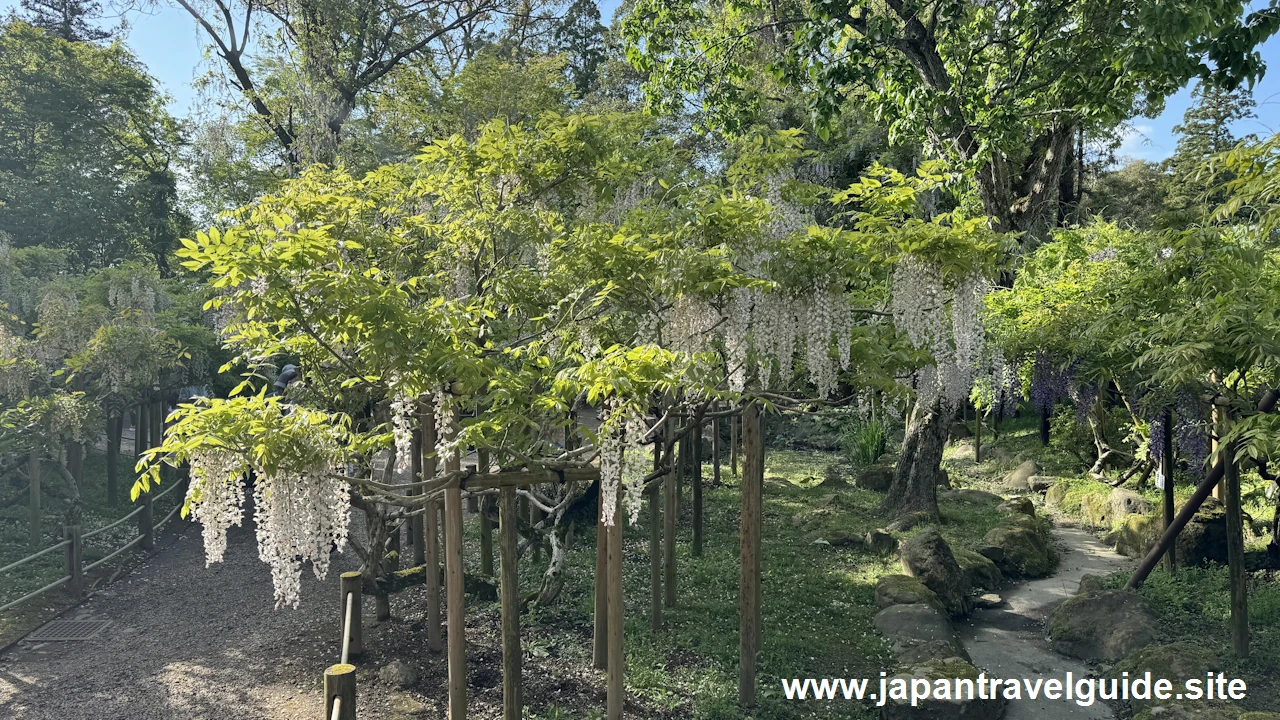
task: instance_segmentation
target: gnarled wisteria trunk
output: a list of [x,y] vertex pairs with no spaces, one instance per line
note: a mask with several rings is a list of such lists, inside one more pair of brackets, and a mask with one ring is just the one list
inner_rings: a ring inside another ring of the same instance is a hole
[[941,472],[940,465],[947,435],[949,415],[943,408],[940,402],[936,402],[929,409],[917,407],[912,414],[905,433],[901,454],[893,481],[880,510],[900,515],[922,512],[934,518],[939,516],[936,492]]

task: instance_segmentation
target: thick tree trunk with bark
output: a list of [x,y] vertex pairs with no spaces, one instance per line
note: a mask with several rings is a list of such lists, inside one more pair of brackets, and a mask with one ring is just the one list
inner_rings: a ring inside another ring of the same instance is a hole
[[882,511],[902,515],[910,513],[923,512],[935,518],[939,516],[936,491],[940,476],[940,465],[947,434],[949,415],[938,403],[928,409],[917,408],[909,423],[904,437],[902,451],[893,482],[881,507]]

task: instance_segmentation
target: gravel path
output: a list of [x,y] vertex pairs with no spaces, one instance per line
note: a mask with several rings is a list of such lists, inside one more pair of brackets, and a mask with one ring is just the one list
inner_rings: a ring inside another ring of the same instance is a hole
[[[1057,527],[1053,531],[1061,556],[1059,567],[1053,576],[1016,585],[1001,593],[1007,605],[996,609],[976,610],[965,627],[960,628],[962,639],[975,664],[997,677],[1010,678],[1060,677],[1070,670],[1077,677],[1089,675],[1092,671],[1082,663],[1056,653],[1050,649],[1045,637],[1044,623],[1052,609],[1075,593],[1083,576],[1089,574],[1102,576],[1133,566],[1133,561],[1117,554],[1088,533],[1077,528]],[[1070,701],[1041,699],[1027,699],[1010,701],[1003,720],[1108,720],[1115,717],[1110,707],[1100,702],[1088,707],[1081,707]]]
[[324,668],[338,660],[336,574],[355,562],[352,555],[338,556],[328,581],[319,581],[306,571],[301,608],[274,610],[269,568],[258,559],[251,530],[233,528],[225,562],[206,569],[199,528],[186,526],[147,562],[70,612],[66,619],[107,619],[112,623],[92,641],[47,643],[23,642],[0,657],[0,717],[25,720],[205,718],[319,718],[321,714],[320,679]]

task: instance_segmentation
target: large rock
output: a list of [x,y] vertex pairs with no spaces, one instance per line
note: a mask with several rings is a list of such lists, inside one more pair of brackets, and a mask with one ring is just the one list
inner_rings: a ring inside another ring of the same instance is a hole
[[1128,514],[1149,514],[1152,510],[1152,504],[1145,498],[1133,491],[1123,488],[1114,488],[1108,498],[1109,516],[1114,524],[1121,518]]
[[1054,485],[1059,482],[1059,478],[1055,476],[1039,475],[1032,475],[1028,480],[1028,486],[1031,491],[1036,492],[1046,492]]
[[945,609],[941,601],[936,594],[917,579],[907,575],[897,574],[889,574],[881,577],[877,582],[875,589],[875,600],[878,607],[882,609],[895,605],[924,604],[939,610]]
[[890,644],[900,663],[907,664],[920,663],[942,658],[961,657],[967,661],[969,657],[958,637],[944,613],[926,604],[892,605],[880,611],[873,619],[873,625]]
[[1020,514],[1035,517],[1035,508],[1033,503],[1028,497],[1015,497],[1001,503],[998,509],[1005,513],[1014,514]]
[[1177,540],[1177,559],[1179,564],[1187,566],[1202,565],[1209,562],[1227,564],[1227,538],[1225,510],[1218,499],[1210,497],[1205,500],[1201,507],[1186,526]]
[[378,679],[388,685],[399,688],[414,686],[418,681],[418,674],[413,668],[403,661],[395,660],[386,665],[378,671]]
[[1082,496],[1079,509],[1081,525],[1086,528],[1111,530],[1113,523],[1109,498],[1109,493],[1099,490],[1093,490]]
[[1109,539],[1114,543],[1116,551],[1125,556],[1138,558],[1145,557],[1163,532],[1163,520],[1150,515],[1130,514],[1122,517],[1116,524],[1115,529]]
[[952,423],[949,430],[949,440],[954,441],[971,437],[972,433],[966,423],[957,421]]
[[854,475],[853,469],[846,465],[839,463],[832,463],[827,465],[824,471],[824,478],[821,484],[824,487],[844,487],[849,484],[848,479]]
[[950,613],[956,617],[968,613],[968,582],[949,546],[936,529],[928,528],[900,543],[900,558],[907,574],[917,579],[936,594]]
[[[880,709],[880,720],[996,720],[1002,715],[1007,701],[1002,697],[983,699],[975,695],[971,699],[966,691],[959,698],[942,700],[931,698],[919,702],[914,706],[907,700],[889,699]],[[891,697],[893,688],[899,684],[909,692],[913,682],[924,680],[933,688],[938,681],[944,681],[953,689],[957,678],[978,681],[979,671],[972,664],[958,657],[938,659],[905,667],[888,679]]]
[[953,549],[953,553],[971,588],[980,588],[988,590],[997,590],[1003,585],[1003,575],[994,562],[980,553],[963,549]]
[[1050,544],[1048,530],[1042,521],[1023,515],[1015,515],[1007,518],[987,533],[978,552],[993,561],[1005,576],[1032,578],[1047,576],[1054,568],[1055,556]]
[[1024,491],[1029,490],[1029,479],[1039,473],[1040,469],[1033,460],[1026,460],[1004,476],[1002,480],[1002,484],[1003,488],[1009,491]]
[[1065,602],[1051,615],[1048,625],[1050,643],[1055,650],[1069,656],[1092,662],[1114,662],[1157,641],[1160,634],[1157,616],[1147,600],[1140,595],[1122,590],[1105,590],[1075,596]]
[[894,470],[890,467],[879,465],[871,465],[860,470],[856,479],[856,487],[877,492],[887,492],[894,479]]
[[[1066,498],[1071,486],[1071,484],[1065,480],[1059,480],[1046,490],[1045,505],[1048,508],[1060,511],[1065,510],[1064,505]],[[1043,476],[1034,476],[1037,477],[1045,477]]]
[[[1150,672],[1153,678],[1164,678],[1169,680],[1177,687],[1182,687],[1185,680],[1192,678],[1204,678],[1208,672],[1218,672],[1222,670],[1221,660],[1211,651],[1195,643],[1181,641],[1170,644],[1149,646],[1138,650],[1124,657],[1108,671],[1107,677],[1121,679],[1126,672],[1130,678],[1142,677],[1144,673]],[[1135,712],[1150,707],[1181,702],[1172,698],[1164,700],[1153,697],[1145,699],[1131,698],[1130,702]]]
[[897,542],[889,531],[882,529],[873,529],[866,534],[864,541],[867,547],[874,552],[885,553],[889,552],[897,547]]

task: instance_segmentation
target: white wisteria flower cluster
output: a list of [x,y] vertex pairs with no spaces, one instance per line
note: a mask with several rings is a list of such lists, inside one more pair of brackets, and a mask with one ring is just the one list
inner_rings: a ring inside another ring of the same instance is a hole
[[633,526],[638,520],[643,498],[643,486],[650,460],[644,440],[649,430],[644,415],[625,405],[608,413],[602,433],[600,452],[601,498],[601,519],[607,527],[617,522],[616,513],[619,491],[630,522]]
[[330,476],[328,467],[318,466],[307,471],[297,472],[283,470],[269,477],[259,477],[254,486],[254,513],[260,558],[271,567],[277,609],[286,604],[296,608],[300,600],[302,564],[309,561],[317,578],[324,579],[327,574],[331,552],[343,550],[347,541],[350,500],[350,486]]
[[953,407],[968,396],[979,368],[985,342],[985,329],[981,313],[984,297],[990,287],[986,279],[976,274],[965,276],[948,287],[940,268],[913,255],[907,255],[898,263],[893,276],[891,308],[895,325],[916,346],[929,352],[935,363],[916,372],[916,392],[919,402],[926,407],[940,401]]

